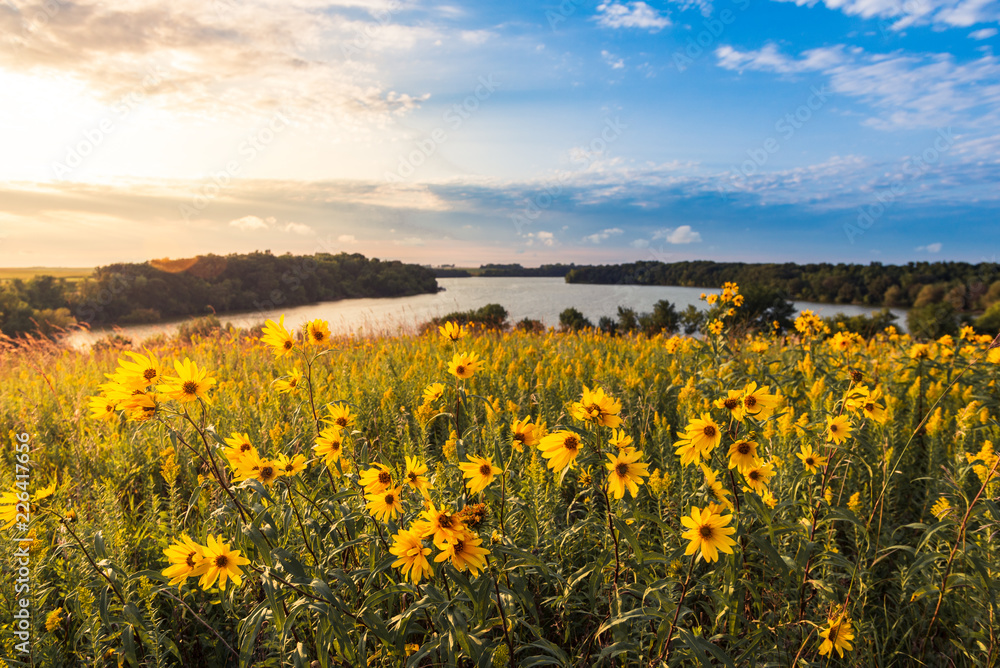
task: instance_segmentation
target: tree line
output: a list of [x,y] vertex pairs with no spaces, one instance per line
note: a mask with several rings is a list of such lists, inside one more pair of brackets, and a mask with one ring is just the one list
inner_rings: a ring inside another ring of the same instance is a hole
[[81,321],[93,326],[144,323],[213,312],[262,311],[341,299],[367,297],[397,297],[436,292],[438,287],[433,271],[417,265],[367,258],[360,254],[274,255],[268,251],[246,254],[204,255],[182,260],[153,260],[141,263],[117,263],[97,268],[91,276],[75,281],[39,275],[29,280],[15,279],[0,283],[0,333],[14,337],[28,333],[46,335]]

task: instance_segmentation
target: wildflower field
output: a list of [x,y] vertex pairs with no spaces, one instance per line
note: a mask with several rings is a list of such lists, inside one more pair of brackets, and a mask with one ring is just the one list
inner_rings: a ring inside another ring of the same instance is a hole
[[[4,438],[0,520],[3,524],[2,654],[7,665],[66,666],[996,666],[1000,660],[997,575],[1000,570],[998,441],[1000,346],[966,328],[959,337],[919,342],[890,329],[869,339],[828,331],[808,312],[788,334],[740,334],[726,325],[742,300],[735,285],[712,297],[713,321],[703,338],[467,330],[451,323],[425,335],[365,340],[332,337],[322,320],[293,331],[281,320],[254,332],[234,331],[135,349],[68,350],[43,344],[0,352],[0,431]],[[18,598],[31,596],[30,654],[19,652]],[[19,572],[31,591],[14,593]]]

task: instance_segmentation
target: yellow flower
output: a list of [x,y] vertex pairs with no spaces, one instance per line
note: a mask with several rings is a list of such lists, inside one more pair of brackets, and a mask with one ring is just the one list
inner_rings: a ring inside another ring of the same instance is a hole
[[402,530],[393,537],[394,542],[389,551],[398,558],[392,563],[392,567],[400,567],[404,578],[408,577],[414,585],[418,584],[425,575],[429,578],[433,576],[433,569],[427,559],[427,555],[431,553],[431,549],[424,546],[420,535],[412,530]]
[[102,419],[109,420],[116,417],[116,411],[117,401],[104,396],[91,396],[89,399],[88,407],[91,412],[89,417],[93,419]]
[[327,321],[320,319],[315,319],[308,322],[306,326],[306,341],[314,345],[326,345],[330,339],[330,329]]
[[276,461],[262,458],[257,454],[256,450],[252,450],[241,457],[235,468],[234,482],[242,482],[246,480],[254,479],[265,485],[271,485],[282,473]]
[[621,409],[621,403],[605,395],[603,388],[596,388],[592,390],[584,386],[581,400],[572,404],[569,411],[576,419],[598,425],[615,428],[619,426],[622,422],[619,416]]
[[208,377],[206,370],[198,368],[196,364],[186,357],[183,363],[175,361],[174,366],[178,375],[174,377],[164,377],[165,384],[157,385],[157,390],[182,403],[194,401],[200,398],[209,404],[213,403],[207,394],[212,385],[216,383],[216,379]]
[[731,445],[728,453],[729,459],[728,469],[736,468],[742,473],[758,465],[758,459],[757,452],[758,444],[754,441],[744,440],[740,439]]
[[861,508],[860,492],[854,492],[851,496],[848,501],[848,509],[855,513],[857,513]]
[[616,455],[607,454],[609,461],[605,465],[609,472],[607,482],[608,488],[616,499],[623,499],[626,487],[634,499],[638,494],[638,485],[644,484],[643,477],[648,477],[648,464],[637,461],[643,456],[642,451],[635,450],[631,451],[621,450]]
[[203,574],[208,569],[208,564],[204,562],[204,547],[196,543],[186,535],[182,535],[180,540],[162,551],[171,565],[162,571],[163,576],[171,578],[168,584],[180,586],[188,577],[195,577]]
[[395,518],[402,510],[401,495],[402,487],[394,487],[378,493],[368,494],[365,497],[368,502],[365,507],[374,517],[380,521],[385,522]]
[[718,507],[732,511],[733,507],[733,503],[728,498],[731,494],[717,478],[715,472],[705,465],[701,464],[701,468],[705,477],[705,484],[713,498],[719,503]]
[[284,454],[279,454],[276,463],[281,475],[288,476],[296,475],[306,469],[307,463],[306,457],[302,454],[297,454],[290,458]]
[[828,624],[827,628],[821,631],[819,635],[824,639],[819,648],[819,654],[822,656],[831,654],[834,649],[837,651],[839,657],[843,657],[844,650],[850,651],[854,648],[849,642],[855,638],[851,627],[851,622],[846,613],[842,613],[836,617],[828,620]]
[[366,494],[377,494],[393,487],[393,481],[390,468],[384,464],[375,462],[372,466],[361,473],[359,482],[363,487]]
[[47,615],[45,623],[45,627],[47,631],[51,632],[57,629],[62,624],[63,620],[61,614],[63,611],[63,607],[58,607]]
[[227,446],[223,453],[232,468],[237,468],[239,461],[246,455],[251,452],[256,452],[250,441],[249,437],[247,433],[232,432],[231,437],[224,439]]
[[484,490],[492,481],[495,475],[502,473],[501,469],[493,465],[490,458],[472,456],[469,462],[459,464],[459,468],[463,471],[463,477],[467,479],[466,485],[472,494],[478,493]]
[[435,562],[441,562],[450,559],[453,566],[461,572],[469,570],[474,577],[479,575],[479,571],[486,568],[486,557],[489,553],[488,549],[481,547],[482,541],[475,533],[464,530],[454,538],[445,541],[440,546],[441,552],[434,558]]
[[762,497],[761,496],[762,500],[768,507],[773,509],[777,503],[777,499],[769,489]]
[[720,320],[713,320],[708,326],[709,332],[715,335],[718,335],[722,333],[724,327],[724,323]]
[[845,415],[835,417],[827,417],[827,441],[834,441],[837,445],[841,444],[851,436],[852,428],[849,418]]
[[468,335],[468,331],[465,326],[464,326],[452,321],[448,321],[443,325],[438,328],[441,336],[453,342],[456,342]]
[[284,323],[285,314],[282,314],[278,323],[270,319],[267,320],[263,329],[263,335],[260,340],[263,343],[271,346],[273,353],[279,358],[292,353],[295,346],[294,339],[291,333],[285,328]]
[[411,486],[425,498],[429,498],[429,494],[428,490],[431,486],[430,482],[426,475],[428,468],[426,465],[420,465],[416,457],[405,456],[405,460],[407,466],[404,478],[406,483]]
[[796,457],[798,457],[809,472],[815,474],[820,467],[825,467],[827,463],[827,458],[815,452],[810,444],[803,444],[799,453],[796,453]]
[[678,446],[677,453],[681,458],[682,464],[686,465],[693,462],[698,463],[702,457],[708,459],[712,451],[721,441],[722,433],[719,427],[707,413],[702,415],[701,419],[694,419],[688,425],[684,435],[684,439],[674,444]]
[[431,537],[434,544],[439,546],[450,540],[456,539],[465,529],[461,514],[457,513],[452,513],[447,508],[437,509],[433,502],[429,502],[428,507],[421,512],[421,520],[414,522],[411,528],[422,538]]
[[773,462],[756,466],[743,473],[749,486],[759,495],[763,495],[767,490],[768,481],[775,475],[773,468]]
[[342,452],[342,430],[338,427],[329,427],[322,430],[317,438],[313,449],[317,456],[323,457],[325,464],[329,466],[334,464],[340,459]]
[[940,497],[931,508],[931,512],[939,521],[942,520],[950,514],[952,509],[951,505],[947,498],[943,497]]
[[349,406],[345,404],[335,404],[328,407],[328,416],[322,419],[323,421],[334,425],[340,429],[348,429],[354,426],[356,422],[355,415],[352,414]]
[[481,369],[483,362],[476,353],[456,353],[448,366],[448,372],[460,379],[466,379],[470,378]]
[[514,420],[511,424],[511,433],[512,447],[519,452],[523,452],[523,446],[532,447],[536,446],[540,442],[538,426],[529,421],[532,419],[527,417],[520,420]]
[[742,419],[743,415],[743,392],[736,390],[728,390],[726,397],[718,399],[713,402],[716,408],[728,410],[737,419]]
[[736,532],[735,528],[725,526],[732,520],[732,515],[723,516],[713,512],[707,508],[703,510],[692,506],[691,515],[682,517],[680,523],[689,530],[682,534],[682,537],[690,542],[684,553],[689,556],[699,550],[698,559],[704,559],[709,562],[717,561],[719,550],[728,554],[733,554],[732,546],[736,544],[729,536]]
[[231,550],[228,543],[223,543],[210,534],[208,538],[208,542],[204,549],[204,560],[206,567],[199,581],[199,585],[207,591],[218,580],[219,589],[225,589],[227,578],[232,580],[235,586],[240,586],[242,579],[242,573],[239,567],[251,563],[248,559],[241,557],[239,550]]
[[298,388],[303,376],[302,371],[296,368],[291,371],[287,379],[281,379],[275,380],[273,384],[275,389],[279,393],[289,393],[294,391]]
[[620,451],[631,451],[635,449],[632,446],[634,439],[623,430],[619,429],[615,429],[612,434],[609,440],[609,444],[613,446]]
[[432,383],[425,388],[423,392],[423,402],[426,404],[430,404],[439,399],[444,394],[445,386],[441,383]]
[[743,409],[741,418],[747,416],[753,417],[763,420],[770,416],[774,409],[777,408],[781,400],[779,396],[768,393],[769,386],[764,386],[757,388],[756,382],[752,382],[746,386],[742,396]]
[[548,468],[557,471],[561,471],[574,462],[579,453],[582,444],[578,435],[574,432],[566,430],[561,430],[543,437],[540,442],[539,447],[543,457],[548,459]]
[[119,367],[118,372],[126,385],[136,389],[143,390],[151,385],[155,385],[163,380],[163,366],[154,354],[142,355],[132,351],[124,353],[133,359],[130,361],[120,357],[118,361]]

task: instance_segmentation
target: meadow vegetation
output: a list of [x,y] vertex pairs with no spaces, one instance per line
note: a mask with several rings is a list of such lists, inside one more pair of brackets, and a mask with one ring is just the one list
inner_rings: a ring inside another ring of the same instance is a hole
[[[730,283],[708,301],[704,336],[526,328],[505,332],[448,321],[417,336],[365,339],[332,337],[321,319],[295,330],[270,320],[261,332],[214,328],[134,349],[122,345],[77,352],[42,341],[0,352],[0,430],[5,440],[0,521],[8,537],[29,537],[33,666],[825,666],[998,665],[1000,650],[996,579],[1000,568],[997,391],[1000,343],[969,328],[934,340],[917,340],[889,326],[865,338],[804,312],[787,331],[748,332],[738,326],[745,297]],[[0,615],[2,655],[8,666],[29,664],[16,650],[13,587],[4,585]],[[30,486],[15,485],[15,441],[30,434]],[[25,490],[30,498],[30,526],[17,520]],[[14,565],[15,542],[2,547],[4,569]]]

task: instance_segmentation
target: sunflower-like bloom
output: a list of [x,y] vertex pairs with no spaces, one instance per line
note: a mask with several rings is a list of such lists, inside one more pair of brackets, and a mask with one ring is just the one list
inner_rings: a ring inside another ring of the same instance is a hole
[[845,415],[835,417],[827,417],[826,441],[834,441],[837,445],[841,444],[851,436],[852,430],[852,426],[849,417]]
[[378,494],[394,486],[391,471],[387,465],[375,462],[372,467],[362,472],[360,476],[360,483],[363,487],[366,494]]
[[279,358],[290,354],[294,351],[295,343],[292,333],[285,328],[284,323],[284,313],[277,324],[268,318],[263,329],[263,335],[260,340],[263,343],[268,345],[272,348],[272,352]]
[[732,511],[733,507],[733,503],[729,498],[732,494],[717,478],[716,473],[704,464],[700,465],[705,478],[705,484],[709,492],[715,501],[712,506],[718,505],[718,507]]
[[501,469],[493,465],[491,458],[478,457],[472,456],[468,462],[460,463],[459,466],[463,473],[463,477],[467,479],[466,485],[472,494],[478,493],[485,489],[493,480],[496,475],[502,473]]
[[257,453],[247,433],[232,432],[231,436],[223,440],[227,445],[224,454],[231,467],[235,469],[242,458],[250,452]]
[[119,358],[117,371],[122,383],[134,389],[144,390],[151,385],[155,385],[162,381],[164,372],[163,366],[155,355],[147,351],[148,355],[143,355],[132,351],[124,353],[133,359]]
[[745,440],[738,440],[731,445],[728,453],[729,459],[728,469],[736,468],[742,473],[752,468],[758,464],[758,458],[757,453],[758,445],[755,441]]
[[299,387],[303,377],[301,370],[295,367],[286,378],[275,380],[273,384],[276,392],[284,394],[293,392]]
[[189,577],[194,577],[202,575],[208,567],[208,563],[204,559],[204,547],[195,542],[188,535],[182,535],[180,540],[162,550],[171,565],[163,570],[162,574],[171,579],[168,584],[180,586]]
[[88,408],[90,411],[90,418],[109,420],[117,417],[115,412],[117,405],[117,401],[102,395],[98,395],[89,397]]
[[481,370],[483,362],[476,353],[456,353],[448,365],[448,372],[460,379],[466,379],[470,378],[477,372]]
[[0,522],[4,523],[2,529],[6,530],[13,526],[17,521],[18,514],[26,514],[28,503],[21,500],[17,491],[3,493],[0,497]]
[[773,463],[770,462],[765,464],[760,464],[744,472],[744,477],[751,489],[759,495],[763,495],[767,490],[767,486],[770,480],[775,474],[773,467]]
[[561,471],[574,462],[581,449],[582,445],[579,435],[569,430],[560,430],[542,438],[539,445],[543,457],[549,460],[548,467],[556,471]]
[[231,550],[228,543],[223,543],[210,534],[208,538],[208,542],[203,551],[206,567],[198,583],[203,589],[207,590],[218,580],[219,589],[225,589],[227,578],[232,580],[235,586],[240,586],[242,579],[242,573],[239,567],[251,563],[248,559],[241,557],[239,550]]
[[727,390],[727,396],[714,401],[713,405],[717,408],[729,411],[731,415],[737,419],[742,419],[743,411],[743,392],[736,390]]
[[314,319],[306,324],[305,339],[311,344],[319,346],[322,345],[327,345],[330,339],[330,331],[328,322],[321,319]]
[[406,456],[406,471],[404,475],[404,481],[422,495],[425,499],[429,499],[429,489],[432,485],[426,475],[428,469],[428,465],[419,463],[417,457],[412,457]]
[[430,404],[440,399],[444,392],[445,386],[441,383],[432,383],[425,388],[423,392],[423,402],[426,404]]
[[305,470],[307,466],[307,460],[304,454],[295,454],[292,458],[285,454],[279,454],[276,463],[278,469],[281,475],[286,476],[293,476],[298,474]]
[[456,342],[468,335],[468,331],[466,327],[457,323],[452,321],[448,321],[443,325],[439,326],[439,332],[442,337],[452,342]]
[[722,433],[717,423],[706,413],[699,419],[690,420],[682,440],[677,442],[677,453],[682,459],[682,464],[699,463],[701,458],[709,459],[712,451],[721,441]]
[[345,404],[338,404],[327,407],[328,413],[327,417],[323,418],[324,422],[334,425],[340,429],[348,429],[354,426],[356,422],[356,416],[352,414],[349,406]]
[[877,423],[884,425],[888,418],[884,404],[877,403],[883,398],[882,392],[880,388],[874,388],[860,405],[863,414]]
[[322,430],[318,436],[313,449],[317,456],[323,457],[325,464],[329,466],[333,465],[340,459],[342,452],[342,429],[335,427],[329,427]]
[[843,657],[844,650],[851,651],[853,647],[850,642],[854,637],[850,620],[844,612],[837,616],[828,620],[828,626],[818,634],[824,639],[818,651],[821,656],[832,654],[833,649],[837,651],[839,658]]
[[157,408],[157,395],[151,392],[138,391],[121,401],[120,406],[125,412],[129,420],[136,421],[145,421],[150,419],[155,416]]
[[213,378],[209,378],[206,370],[198,368],[196,364],[186,357],[183,363],[175,361],[174,366],[178,375],[174,377],[164,377],[165,384],[157,385],[157,390],[169,397],[179,402],[184,403],[203,399],[206,403],[211,404],[211,400],[208,396],[208,391],[217,381]]
[[478,576],[479,571],[486,568],[486,557],[489,553],[488,549],[480,547],[483,542],[477,535],[465,529],[457,538],[446,541],[440,546],[441,552],[435,557],[434,562],[441,562],[450,559],[453,566],[461,572],[469,570],[474,577]]
[[242,482],[246,480],[255,479],[265,485],[271,485],[282,473],[277,462],[269,459],[261,458],[256,451],[252,450],[241,457],[235,468],[234,482]]
[[367,494],[365,497],[368,502],[366,506],[367,509],[378,521],[387,522],[395,517],[403,511],[401,500],[402,487],[394,487],[375,494]]
[[512,447],[521,453],[524,446],[533,447],[539,444],[540,440],[538,435],[539,431],[538,425],[532,423],[530,416],[519,420],[514,420],[511,424],[511,439]]
[[429,578],[433,576],[433,569],[427,559],[427,555],[431,553],[431,549],[424,546],[421,537],[415,530],[402,530],[393,537],[394,542],[389,551],[398,558],[392,563],[392,567],[399,567],[404,577],[409,579],[416,586],[425,575]]
[[432,501],[421,514],[422,519],[412,524],[411,528],[420,538],[431,537],[434,544],[439,546],[448,541],[455,540],[465,529],[461,515],[457,513],[452,513],[447,508],[437,509]]
[[638,496],[638,486],[644,483],[643,477],[648,477],[648,464],[638,461],[643,455],[642,451],[634,450],[630,451],[622,450],[615,454],[607,454],[609,461],[605,465],[609,472],[607,482],[608,489],[613,495],[615,499],[623,499],[627,487],[633,498]]
[[682,534],[682,538],[690,541],[685,553],[689,556],[699,551],[697,559],[704,559],[709,562],[717,561],[719,550],[728,554],[733,554],[732,546],[736,544],[729,536],[736,532],[735,528],[725,526],[732,520],[732,515],[721,515],[708,508],[702,509],[692,506],[691,515],[682,517],[681,522],[688,530]]
[[598,387],[592,390],[584,386],[580,402],[573,403],[570,407],[570,413],[577,419],[597,425],[615,428],[620,426],[622,421],[619,415],[621,411],[621,403],[605,395],[604,389]]
[[811,444],[803,444],[799,453],[796,453],[796,457],[798,457],[809,472],[815,474],[820,467],[826,466],[827,462],[827,458],[814,451]]
[[778,395],[768,394],[769,386],[763,386],[758,388],[755,381],[748,384],[745,389],[741,398],[743,406],[742,412],[744,417],[748,416],[763,420],[770,416],[774,410],[779,406],[781,399]]
[[612,434],[609,440],[609,444],[616,448],[619,451],[632,451],[635,449],[632,445],[634,441],[633,438],[622,429],[615,429]]

